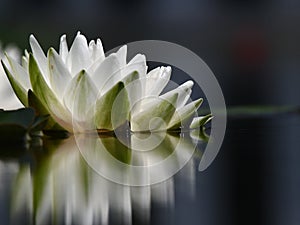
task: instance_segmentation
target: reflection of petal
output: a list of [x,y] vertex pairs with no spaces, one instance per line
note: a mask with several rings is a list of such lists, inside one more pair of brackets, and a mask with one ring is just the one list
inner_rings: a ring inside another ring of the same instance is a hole
[[[131,187],[131,193],[132,208],[140,212],[141,213],[137,213],[137,215],[142,222],[145,222],[146,225],[148,220],[150,220],[150,216],[151,210],[150,212],[151,206],[151,187],[149,186],[145,186],[141,187]],[[164,183],[160,184],[163,185],[163,184]]]
[[22,210],[27,209],[25,210],[29,212],[27,213],[32,213],[33,211],[32,198],[33,200],[32,191],[32,181],[30,171],[30,167],[28,166],[23,166],[19,168],[19,172],[16,177],[14,181],[13,188],[12,201],[12,205],[11,210],[12,208],[12,214],[18,214],[22,212]]
[[[179,136],[164,135],[166,134],[158,132],[156,133],[151,133],[149,138],[146,134],[132,134],[127,143],[114,137],[107,137],[99,139],[92,136],[76,135],[76,140],[79,148],[84,158],[90,167],[106,178],[118,183],[136,186],[140,186],[152,184],[164,181],[172,176],[186,164],[192,157],[197,144],[192,142],[188,134],[183,134]],[[152,143],[152,150],[151,147],[151,141]]]
[[[170,156],[173,152],[176,146],[176,144],[171,143],[170,138],[170,136],[163,132],[157,132],[159,133],[152,134],[148,137],[147,138],[148,134],[133,134],[131,137],[131,145],[135,147],[132,148],[136,151],[134,151],[134,156],[132,164],[134,165],[141,166],[151,166],[162,161],[166,158]],[[142,137],[145,136],[147,137]],[[178,140],[180,139],[175,139]]]
[[[111,136],[103,137],[80,134],[58,142],[48,140],[44,141],[46,153],[39,157],[36,166],[32,172],[28,166],[23,166],[16,179],[13,204],[15,209],[19,209],[23,206],[28,207],[36,224],[45,224],[47,220],[57,224],[127,224],[133,224],[133,217],[144,223],[148,223],[150,216],[151,200],[169,207],[173,207],[175,202],[174,181],[169,173],[170,168],[179,170],[180,162],[185,164],[194,150],[193,142],[183,134],[179,136],[172,136],[168,134],[156,134],[147,140],[144,136],[135,134],[121,140]],[[117,176],[118,180],[125,184],[132,184],[136,185],[147,184],[165,178],[162,183],[137,187],[127,186],[115,183],[105,179],[105,175],[112,175]],[[141,145],[135,143],[140,138],[145,138],[146,151],[139,151]],[[193,163],[185,173],[188,180],[193,178]],[[138,163],[138,173],[129,167],[133,163]],[[151,144],[158,140],[162,141],[153,149],[149,149]],[[159,164],[165,160],[172,165],[167,167]],[[152,169],[155,164],[159,165],[158,169]],[[130,148],[131,144],[135,146],[134,150]],[[155,176],[160,176],[158,180]]]
[[196,176],[196,172],[195,168],[196,168],[194,160],[190,160],[182,169],[178,174],[178,176],[181,182],[178,182],[178,185],[177,183],[176,188],[180,190],[180,192],[184,193],[192,199],[194,199],[196,194],[196,179],[195,181]]
[[164,185],[158,184],[156,184],[151,187],[152,197],[155,201],[163,205],[172,206],[174,206],[175,200],[174,185],[174,181],[173,179],[169,179],[164,182]]

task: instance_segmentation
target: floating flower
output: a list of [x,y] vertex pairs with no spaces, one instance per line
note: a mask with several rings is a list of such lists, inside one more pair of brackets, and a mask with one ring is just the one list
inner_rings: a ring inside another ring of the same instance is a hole
[[[14,93],[5,74],[5,73],[1,67],[0,69],[0,108],[6,109],[9,110],[16,109],[24,107]],[[19,61],[21,57],[21,55],[20,51],[16,46],[12,45],[10,45],[3,49],[0,42],[0,59],[4,59],[4,51],[8,53],[14,60]]]
[[[21,66],[11,57],[6,55],[8,63],[2,62],[3,67],[16,94],[24,106],[34,107],[40,115],[50,114],[51,116],[46,129],[57,129],[62,128],[70,132],[83,132],[94,129],[101,131],[112,131],[129,121],[130,130],[135,132],[146,131],[171,130],[178,129],[189,125],[196,112],[203,100],[201,99],[188,103],[193,85],[193,81],[188,81],[175,89],[161,95],[161,93],[170,80],[171,72],[171,67],[159,67],[147,73],[146,57],[139,53],[127,63],[127,45],[123,46],[115,53],[105,56],[100,39],[93,40],[88,43],[86,39],[82,34],[78,33],[69,50],[65,34],[61,37],[58,53],[54,48],[50,48],[46,56],[33,35],[29,36],[32,53],[25,52]],[[193,120],[193,127],[201,126],[204,121],[198,118]]]

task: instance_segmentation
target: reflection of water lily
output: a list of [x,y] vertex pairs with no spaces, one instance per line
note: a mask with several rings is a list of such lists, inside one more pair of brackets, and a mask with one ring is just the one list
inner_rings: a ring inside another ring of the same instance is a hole
[[[6,109],[8,110],[15,109],[23,107],[23,106],[14,93],[5,74],[5,73],[1,67],[0,70],[0,108]],[[4,59],[4,51],[11,56],[14,60],[19,61],[21,56],[20,51],[17,47],[13,46],[9,46],[4,49],[3,50],[0,42],[0,59]]]
[[178,136],[174,136],[161,132],[153,133],[149,136],[146,134],[133,134],[123,140],[113,137],[96,138],[85,135],[76,135],[76,142],[84,158],[89,165],[92,168],[104,177],[117,183],[135,186],[142,186],[161,182],[171,177],[179,171],[192,157],[197,146],[190,138],[188,134]]
[[[27,210],[31,216],[29,216],[29,222],[36,224],[47,224],[49,220],[54,224],[107,224],[113,222],[113,224],[132,224],[133,217],[132,213],[134,210],[134,217],[139,219],[147,224],[150,214],[151,201],[155,201],[160,204],[165,204],[169,206],[174,204],[174,183],[172,178],[156,185],[139,187],[125,186],[115,183],[105,179],[88,166],[78,150],[78,145],[73,136],[58,145],[54,142],[44,143],[48,148],[44,156],[38,156],[37,163],[32,170],[29,165],[23,164],[20,168],[20,172],[16,177],[13,191],[12,212],[13,218],[19,218],[15,215]],[[131,154],[131,158],[135,158],[134,163],[148,162],[148,157],[150,161],[166,157],[167,153],[163,154],[156,152],[149,155],[139,155]],[[109,139],[105,138],[100,141],[117,149],[122,148],[122,144],[115,139]],[[92,146],[86,146],[86,150],[89,154],[93,154],[97,158],[101,152],[99,148],[87,149]],[[108,153],[116,159],[125,158],[121,155],[118,156],[111,152],[111,147]],[[125,170],[118,174],[120,176],[128,177],[129,171]],[[183,154],[177,156],[179,161],[181,157],[185,157],[183,152],[187,150],[182,148]],[[137,177],[134,179],[145,179],[148,174],[142,174],[146,177]],[[107,170],[114,169],[107,163]],[[178,142],[181,137],[174,137]],[[167,152],[172,152],[171,147]],[[101,166],[102,161],[98,163]],[[112,218],[108,215],[114,215]]]
[[[25,106],[33,106],[42,114],[50,114],[54,120],[50,120],[47,129],[57,129],[55,122],[68,131],[82,131],[91,129],[108,130],[114,130],[126,121],[130,121],[130,130],[135,131],[162,130],[178,129],[194,115],[201,103],[202,99],[186,104],[190,96],[193,82],[188,81],[177,88],[165,94],[160,95],[162,91],[169,81],[171,73],[171,67],[159,67],[147,73],[146,59],[144,55],[138,54],[127,63],[126,59],[127,53],[127,47],[123,45],[117,52],[105,57],[100,39],[88,43],[84,36],[78,33],[69,51],[65,36],[61,37],[59,54],[53,48],[49,49],[46,56],[34,37],[30,36],[31,53],[26,52],[22,62],[22,66],[15,62],[11,57],[7,56],[8,63],[3,64],[8,77],[16,94]],[[194,122],[194,126],[200,126],[201,122],[197,118]]]

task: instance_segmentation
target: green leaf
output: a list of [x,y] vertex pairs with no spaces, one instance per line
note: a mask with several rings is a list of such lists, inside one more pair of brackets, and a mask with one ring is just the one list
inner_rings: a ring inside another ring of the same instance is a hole
[[23,140],[26,136],[26,134],[32,135],[36,132],[43,130],[47,124],[49,116],[45,115],[41,116],[36,114],[35,110],[32,108],[25,108],[17,110],[11,111],[6,111],[0,110],[0,138],[2,141],[6,141],[10,142],[12,140]]
[[190,125],[190,128],[193,129],[194,129],[202,127],[207,123],[213,118],[212,114],[208,114],[208,115],[200,117],[195,117],[192,121]]
[[25,137],[27,132],[32,124],[33,124],[35,115],[34,110],[31,108],[23,108],[25,109],[21,109],[12,111],[0,111],[0,137],[1,141],[8,142],[12,141],[13,140],[23,140]]
[[183,128],[185,125],[197,111],[197,110],[200,106],[202,104],[203,100],[202,98],[199,99],[194,101],[186,105],[180,109],[175,113],[168,126],[168,130],[173,130],[181,128]]
[[27,92],[24,87],[20,84],[18,80],[17,81],[8,69],[3,61],[1,60],[2,65],[6,74],[13,89],[16,95],[23,105],[27,107],[28,105],[27,96]]
[[[113,87],[99,99],[97,100],[96,105],[95,122],[97,129],[104,130],[113,130],[117,128],[129,119],[129,105],[128,94],[124,86],[124,82],[119,82]],[[113,109],[115,103],[118,108],[117,111]]]
[[24,108],[22,109],[10,111],[0,111],[0,125],[7,125],[16,124],[24,128],[25,129],[29,128],[31,124],[32,124],[34,120],[35,114],[34,110],[31,108]]
[[72,132],[73,131],[72,126],[72,119],[70,114],[59,101],[53,92],[49,87],[44,78],[39,68],[37,63],[34,58],[32,54],[30,54],[29,59],[29,69],[30,79],[34,94],[35,94],[43,105],[50,113],[50,114],[55,120],[58,123],[65,129]]
[[[131,121],[131,130],[136,132],[136,131],[140,132],[147,131],[154,131],[165,130],[167,125],[171,119],[174,113],[176,108],[175,107],[178,96],[177,92],[173,96],[168,98],[168,100],[167,100],[160,98],[153,99],[149,99],[150,101],[146,103],[146,104],[141,101],[142,104],[144,104],[144,110],[139,113],[132,116]],[[142,100],[146,102],[147,99]]]

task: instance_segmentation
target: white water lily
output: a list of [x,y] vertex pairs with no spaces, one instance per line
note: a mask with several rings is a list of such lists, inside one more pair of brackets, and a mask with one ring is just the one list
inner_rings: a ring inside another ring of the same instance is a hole
[[[21,108],[24,106],[22,104],[14,93],[14,92],[1,66],[0,68],[0,108],[8,110],[19,109],[17,108]],[[10,45],[3,49],[1,43],[0,44],[0,59],[4,59],[4,52],[7,52],[14,60],[19,61],[21,57],[21,54],[20,49],[13,45]]]
[[[33,106],[41,115],[50,114],[51,118],[46,129],[57,129],[61,127],[70,132],[82,132],[93,129],[102,130],[114,130],[129,120],[131,131],[168,130],[179,129],[183,123],[190,121],[201,104],[203,100],[199,99],[187,104],[190,97],[193,81],[188,81],[173,90],[161,95],[162,91],[170,80],[171,72],[171,67],[161,67],[154,69],[147,73],[146,57],[139,53],[127,63],[127,45],[123,46],[115,53],[105,56],[100,39],[93,40],[88,43],[86,39],[82,34],[78,33],[69,50],[65,34],[61,37],[58,53],[54,48],[50,48],[46,56],[33,35],[29,36],[32,53],[25,52],[21,65],[7,55],[7,63],[1,62],[16,94],[24,106]],[[204,123],[196,120],[199,125]]]

